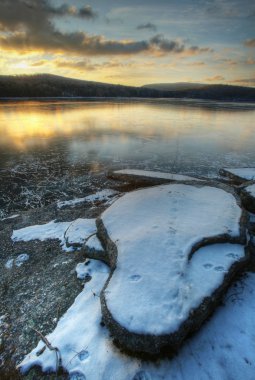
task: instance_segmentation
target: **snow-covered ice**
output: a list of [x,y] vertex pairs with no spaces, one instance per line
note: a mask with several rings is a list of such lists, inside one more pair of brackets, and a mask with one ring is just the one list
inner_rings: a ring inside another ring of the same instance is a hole
[[[191,338],[184,345],[177,355],[170,359],[163,359],[154,363],[145,361],[124,355],[113,345],[108,332],[100,323],[101,319],[100,301],[98,295],[102,289],[109,274],[109,270],[106,265],[96,261],[90,260],[89,268],[92,278],[90,282],[85,284],[84,290],[76,299],[74,303],[59,321],[54,331],[47,336],[52,345],[58,347],[61,353],[64,368],[69,372],[71,378],[91,380],[193,380],[239,379],[254,380],[255,366],[254,360],[255,350],[255,326],[254,322],[255,306],[255,273],[250,273],[241,281],[231,287],[225,297],[225,304],[217,309],[212,318]],[[43,342],[39,342],[37,347],[25,357],[19,368],[24,372],[37,364],[45,371],[54,371],[56,363],[55,353],[47,349],[38,357],[36,353],[44,346]]]
[[45,224],[39,225],[35,225],[16,230],[13,231],[12,238],[13,241],[29,241],[37,239],[43,241],[50,239],[58,239],[63,250],[68,251],[73,250],[66,244],[75,246],[80,245],[88,238],[91,234],[96,233],[95,219],[83,219],[79,218],[71,222],[57,222],[53,220]]
[[113,174],[128,175],[140,177],[144,177],[162,179],[166,179],[172,181],[195,181],[193,180],[201,181],[197,178],[193,177],[184,175],[169,173],[153,171],[149,171],[136,169],[120,169],[122,170],[117,170],[113,172]]
[[255,180],[255,167],[250,167],[248,168],[224,168],[224,171],[229,173],[240,178],[241,179],[245,181]]
[[110,189],[106,189],[99,191],[94,194],[84,197],[80,198],[76,198],[72,200],[64,201],[58,201],[57,203],[57,207],[61,209],[61,208],[66,207],[73,207],[77,205],[78,204],[89,202],[93,202],[97,201],[104,202],[109,205],[114,202],[115,198],[115,197],[118,193],[117,191]]
[[[228,270],[230,266],[244,256],[243,247],[226,244],[210,246],[210,249],[205,247],[194,253],[190,261],[189,256],[194,246],[205,238],[214,238],[226,234],[230,237],[239,237],[240,233],[239,223],[242,212],[233,195],[221,189],[208,186],[201,187],[179,184],[173,184],[154,187],[131,192],[119,199],[102,214],[101,218],[111,241],[115,243],[118,251],[117,266],[104,292],[105,301],[113,319],[128,331],[139,334],[153,334],[157,335],[174,333],[188,317],[190,311],[200,305],[204,298],[221,285],[224,277],[223,273]],[[210,280],[203,283],[202,289],[198,290],[200,278],[207,275]]]

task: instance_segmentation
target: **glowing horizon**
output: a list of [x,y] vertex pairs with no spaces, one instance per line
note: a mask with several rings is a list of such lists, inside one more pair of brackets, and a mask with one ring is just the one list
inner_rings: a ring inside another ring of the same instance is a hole
[[176,0],[160,0],[156,2],[152,0],[128,0],[110,1],[95,0],[90,5],[81,0],[40,0],[1,0],[0,5],[0,75],[34,74],[46,73],[87,80],[110,83],[138,86],[150,83],[165,83],[186,82],[231,84],[255,86],[254,68],[255,64],[255,5],[247,0],[227,0],[197,1],[185,0],[181,3]]

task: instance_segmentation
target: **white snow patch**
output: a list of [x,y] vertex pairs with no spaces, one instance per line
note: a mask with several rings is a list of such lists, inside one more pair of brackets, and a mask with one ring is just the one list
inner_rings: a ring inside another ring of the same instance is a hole
[[[255,344],[254,340],[255,332],[254,316],[255,312],[255,273],[249,273],[245,279],[230,288],[225,298],[225,305],[218,308],[211,319],[191,338],[186,342],[181,350],[172,360],[166,359],[153,363],[126,356],[113,346],[108,331],[100,325],[101,317],[100,300],[95,294],[99,294],[108,276],[108,267],[100,262],[91,260],[90,267],[92,275],[92,279],[85,287],[83,291],[76,299],[74,303],[60,320],[52,333],[47,336],[49,341],[60,349],[64,367],[75,379],[98,380],[116,379],[121,380],[201,380],[224,379],[239,379],[254,380],[255,364],[254,360]],[[37,347],[29,354],[25,358],[19,366],[23,373],[33,366],[38,365],[46,372],[55,370],[55,353],[47,349],[39,357],[35,354],[45,345],[40,341]]]
[[82,280],[86,278],[87,276],[91,276],[91,269],[89,265],[91,261],[87,260],[86,261],[82,263],[78,263],[76,267],[77,278]]
[[29,255],[25,253],[23,254],[21,254],[14,259],[13,258],[8,260],[5,264],[5,266],[7,269],[11,269],[13,266],[14,265],[18,267],[19,267],[25,263],[23,262],[25,262],[29,260]]
[[[201,256],[198,250],[189,262],[188,257],[193,246],[204,238],[213,237],[226,233],[232,237],[237,237],[240,233],[239,221],[241,216],[241,211],[233,195],[218,188],[206,186],[201,187],[179,184],[172,184],[139,190],[127,194],[118,200],[103,213],[101,217],[108,234],[112,241],[117,245],[118,253],[117,266],[105,291],[105,297],[107,306],[115,321],[130,331],[141,334],[167,334],[177,331],[179,327],[187,318],[190,310],[198,306],[206,296],[221,284],[223,277],[222,271],[227,270],[232,263],[244,255],[243,246],[216,245],[214,250],[201,247]],[[212,264],[212,268],[216,268],[220,256],[222,261],[219,266],[222,270],[215,269],[211,272],[205,269],[202,264],[198,266],[197,259],[203,263],[203,258]],[[210,276],[211,281],[204,281],[201,291],[198,291],[200,276]]]
[[251,180],[255,180],[255,168],[253,167],[249,167],[251,168],[224,168],[225,171],[230,173],[241,178],[241,179],[249,181]]
[[255,198],[255,184],[248,186],[244,189],[251,195],[251,196]]
[[106,189],[99,191],[94,194],[81,198],[76,198],[72,200],[64,201],[59,201],[57,202],[57,206],[58,208],[69,207],[73,207],[77,205],[78,204],[89,202],[96,202],[94,201],[106,202],[106,204],[111,204],[116,200],[115,196],[120,193],[116,191],[109,189]]
[[95,234],[97,230],[96,228],[95,219],[84,219],[78,218],[78,219],[71,223],[67,230],[65,234],[65,238],[68,245],[82,245],[89,235]]
[[29,260],[29,255],[25,253],[24,254],[20,254],[15,260],[15,262],[14,260],[16,266],[19,267],[22,265],[23,265],[23,263]]
[[0,326],[4,324],[5,323],[6,315],[4,314],[0,316]]
[[14,214],[16,215],[11,215],[11,216],[0,219],[2,221],[6,220],[13,219],[17,218],[20,214]]
[[81,219],[81,218],[71,222],[55,222],[54,220],[42,225],[35,225],[16,230],[13,231],[12,238],[13,241],[29,241],[39,239],[37,240],[44,241],[50,239],[56,239],[60,240],[60,244],[63,250],[68,251],[74,250],[73,248],[67,247],[66,243],[68,238],[68,244],[73,245],[79,245],[88,238],[91,234],[96,232],[95,219]]
[[5,264],[6,269],[11,269],[12,268],[14,263],[14,259],[12,258],[13,259],[9,259]]
[[92,236],[86,241],[85,245],[90,249],[97,251],[104,251],[104,250],[100,241],[96,235],[96,234]]
[[155,178],[162,179],[167,179],[173,181],[192,181],[196,180],[197,181],[201,181],[200,179],[193,177],[184,175],[168,173],[153,171],[149,171],[134,169],[121,169],[123,170],[118,170],[113,172],[117,174],[131,175],[141,177]]

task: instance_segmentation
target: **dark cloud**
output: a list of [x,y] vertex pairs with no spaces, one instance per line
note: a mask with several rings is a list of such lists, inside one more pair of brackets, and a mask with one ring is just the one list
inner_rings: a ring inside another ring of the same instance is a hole
[[140,24],[135,28],[138,30],[150,30],[156,32],[157,30],[157,29],[156,25],[150,22],[142,24]]
[[151,45],[157,47],[160,51],[165,52],[171,52],[180,53],[184,51],[185,50],[185,46],[184,44],[174,40],[165,39],[163,35],[155,35],[150,41]]
[[149,40],[131,41],[113,40],[107,39],[100,35],[90,35],[80,31],[69,33],[65,33],[58,30],[54,24],[54,17],[70,16],[91,18],[94,13],[90,6],[86,6],[80,9],[65,4],[59,7],[54,7],[46,0],[36,1],[38,0],[0,0],[0,31],[9,33],[4,33],[0,34],[0,45],[2,49],[16,50],[22,52],[37,50],[48,52],[66,52],[89,56],[96,55],[122,55],[137,54],[143,52],[154,54],[182,53],[193,54],[198,54],[211,51],[209,48],[200,48],[196,46],[187,47],[184,42],[168,39],[161,35],[157,35]]
[[84,18],[91,19],[96,18],[97,16],[97,12],[94,11],[91,7],[92,6],[87,5],[85,6],[84,7],[79,9],[77,15]]
[[0,0],[0,30],[17,30],[17,28],[25,28],[36,30],[49,27],[53,29],[52,20],[55,17],[61,17],[68,16],[91,19],[96,18],[96,13],[89,5],[79,8],[65,4],[58,7],[53,7],[48,0]]
[[248,39],[244,42],[245,46],[251,48],[255,47],[255,38],[251,39]]
[[96,69],[98,65],[92,64],[87,60],[73,61],[58,59],[57,59],[52,62],[56,67],[60,68],[75,69],[81,71],[85,70],[88,71],[92,71]]

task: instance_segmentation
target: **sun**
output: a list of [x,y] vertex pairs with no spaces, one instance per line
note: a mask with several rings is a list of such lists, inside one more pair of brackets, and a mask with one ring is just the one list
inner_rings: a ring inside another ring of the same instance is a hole
[[17,63],[14,65],[16,69],[28,69],[30,66],[29,65],[26,61],[22,61],[18,63]]

